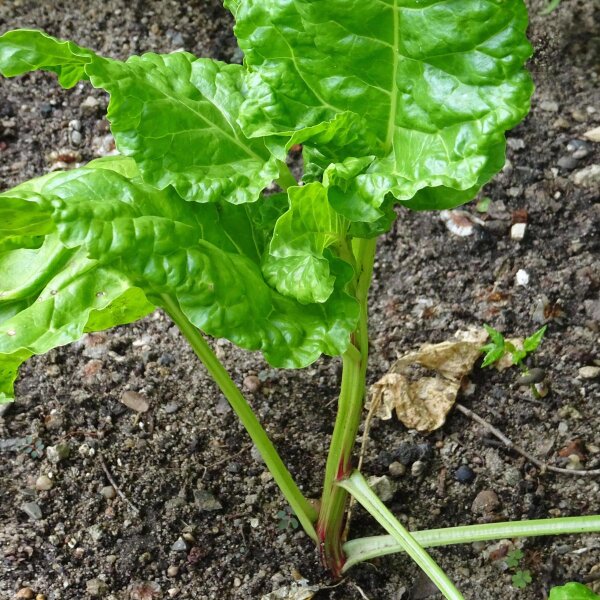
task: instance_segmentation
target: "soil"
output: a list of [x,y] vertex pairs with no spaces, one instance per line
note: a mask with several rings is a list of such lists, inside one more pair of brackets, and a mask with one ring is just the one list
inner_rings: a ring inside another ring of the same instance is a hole
[[[314,598],[391,600],[438,597],[413,564],[400,555],[357,567],[337,586],[320,567],[311,541],[277,513],[287,506],[236,419],[170,321],[158,311],[142,322],[94,336],[29,361],[21,371],[16,402],[0,415],[0,597],[9,598],[27,586],[47,600],[145,598],[254,599],[289,586],[301,576],[318,589]],[[600,282],[598,178],[581,182],[581,170],[600,163],[600,144],[585,140],[584,133],[600,125],[600,5],[588,0],[565,0],[551,17],[541,17],[542,1],[531,0],[530,37],[537,51],[530,65],[537,85],[531,115],[509,135],[508,166],[481,194],[492,199],[488,213],[478,213],[474,202],[464,208],[482,221],[469,238],[453,235],[438,216],[401,210],[393,230],[380,241],[372,291],[370,383],[382,376],[397,357],[424,342],[441,342],[461,328],[488,323],[510,336],[527,335],[547,323],[548,333],[531,364],[544,369],[550,393],[539,401],[516,383],[516,371],[475,370],[461,401],[541,459],[562,467],[575,447],[585,469],[600,467],[600,379],[582,377],[580,367],[599,365]],[[494,443],[480,426],[455,411],[443,428],[428,436],[409,431],[396,420],[373,422],[363,470],[366,475],[388,475],[390,463],[420,451],[421,466],[402,475],[392,468],[399,489],[386,504],[412,529],[433,528],[486,521],[600,513],[599,479],[544,473],[521,457]],[[105,2],[6,0],[0,4],[0,29],[36,27],[117,58],[147,51],[168,52],[182,47],[198,55],[230,61],[241,59],[231,32],[232,20],[217,1],[109,0]],[[38,73],[0,83],[0,190],[48,171],[57,160],[86,161],[100,154],[108,129],[103,116],[107,97],[83,84],[63,92],[51,75]],[[272,370],[259,355],[239,351],[226,341],[216,340],[215,349],[253,405],[289,467],[308,496],[318,496],[334,417],[340,362],[326,357],[302,371]],[[504,556],[512,543],[469,545],[431,551],[467,598],[545,599],[549,587],[568,581],[599,578],[600,536],[590,534],[519,541],[532,581],[523,591],[513,587]],[[353,535],[379,534],[378,526],[360,510],[353,517]],[[498,495],[499,506],[486,516],[472,506],[479,491]],[[150,408],[138,413],[120,402],[126,391],[137,392]],[[511,222],[527,220],[526,237],[520,242],[510,238]],[[70,455],[56,463],[49,459],[48,448],[67,444]],[[469,484],[454,479],[460,465],[471,467],[475,477]],[[76,119],[82,142],[75,147],[68,133]],[[111,489],[106,470],[138,513]],[[41,474],[52,478],[50,490],[35,489]],[[40,459],[19,440],[45,447]],[[80,109],[88,95],[99,100],[98,108]],[[22,509],[30,502],[42,510],[37,519]],[[515,282],[519,269],[530,275],[526,286]]]

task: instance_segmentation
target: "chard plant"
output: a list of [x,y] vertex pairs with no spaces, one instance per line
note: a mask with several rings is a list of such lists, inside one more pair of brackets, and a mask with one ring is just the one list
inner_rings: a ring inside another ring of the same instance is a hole
[[[415,210],[448,209],[470,200],[505,163],[505,133],[527,115],[533,85],[523,66],[532,51],[526,38],[527,14],[522,0],[301,0],[225,0],[236,21],[235,32],[244,56],[244,65],[229,64],[184,53],[135,55],[122,62],[33,30],[9,31],[0,37],[0,72],[8,78],[39,69],[54,72],[65,89],[85,81],[110,93],[108,116],[119,154],[67,172],[54,172],[0,193],[0,399],[11,400],[19,366],[31,356],[74,341],[89,332],[136,321],[159,307],[175,322],[241,420],[305,532],[317,543],[324,565],[337,577],[358,562],[393,552],[407,551],[451,599],[462,597],[423,547],[500,538],[599,530],[600,516],[495,524],[408,533],[352,468],[353,450],[363,407],[368,353],[367,302],[377,238],[391,228],[396,203]],[[251,408],[206,341],[205,335],[227,339],[246,350],[259,351],[274,367],[305,368],[322,354],[341,357],[343,368],[338,410],[326,465],[319,508],[302,494]],[[348,494],[353,494],[390,534],[347,541],[344,536]],[[299,183],[287,166],[288,149],[300,143],[303,149],[303,179]],[[280,193],[266,193],[275,181]]]

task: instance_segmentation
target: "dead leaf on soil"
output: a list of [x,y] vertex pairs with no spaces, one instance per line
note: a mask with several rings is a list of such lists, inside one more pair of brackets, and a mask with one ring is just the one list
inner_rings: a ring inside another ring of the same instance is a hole
[[268,594],[262,596],[261,600],[311,600],[320,588],[316,586],[312,586],[300,583],[293,583],[289,586],[284,586]]
[[[474,364],[481,354],[481,348],[487,337],[487,332],[482,329],[472,329],[468,331],[456,332],[455,339],[436,344],[425,344],[419,350],[411,352],[398,359],[387,374],[371,387],[371,406],[375,405],[375,416],[384,420],[390,419],[394,409],[399,420],[407,427],[422,432],[430,432],[442,426],[448,413],[453,406],[463,378],[471,372]],[[434,376],[424,375],[418,366],[435,372]]]

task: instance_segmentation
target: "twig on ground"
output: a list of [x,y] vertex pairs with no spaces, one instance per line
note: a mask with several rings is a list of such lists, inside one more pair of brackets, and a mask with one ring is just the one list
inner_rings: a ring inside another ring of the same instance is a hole
[[112,485],[116,492],[133,512],[137,515],[139,515],[140,511],[126,496],[116,483],[116,482],[108,468],[102,455],[99,451],[97,454],[101,466],[110,484]]
[[549,465],[535,457],[521,447],[515,444],[499,430],[492,425],[480,416],[459,403],[455,403],[455,408],[487,429],[487,431],[496,437],[507,447],[513,450],[544,471],[549,471],[565,475],[578,476],[600,476],[600,469],[584,470],[562,468]]

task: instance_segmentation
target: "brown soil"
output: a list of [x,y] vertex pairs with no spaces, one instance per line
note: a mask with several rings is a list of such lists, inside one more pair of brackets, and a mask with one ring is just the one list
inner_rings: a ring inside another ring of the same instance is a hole
[[[435,596],[414,566],[402,555],[357,567],[336,588],[320,568],[312,544],[301,531],[277,527],[285,503],[237,421],[168,319],[160,311],[142,322],[98,335],[32,360],[22,369],[17,402],[0,416],[0,597],[8,598],[27,585],[49,600],[89,598],[94,579],[105,581],[105,599],[135,598],[143,583],[156,597],[256,599],[301,577],[322,588],[314,598],[386,600]],[[537,15],[543,3],[532,0],[531,37],[537,52],[531,66],[537,85],[531,116],[509,135],[508,166],[483,192],[493,203],[474,235],[462,239],[451,234],[437,215],[400,212],[395,228],[380,243],[372,294],[370,382],[384,373],[397,356],[425,342],[443,341],[460,328],[488,323],[510,335],[526,335],[548,322],[548,333],[533,362],[546,370],[551,393],[541,401],[515,384],[515,371],[475,370],[473,391],[461,400],[536,455],[554,465],[565,465],[558,452],[574,440],[581,440],[586,468],[600,467],[600,380],[581,378],[579,368],[599,362],[598,188],[576,185],[572,174],[600,161],[600,143],[584,142],[583,133],[600,125],[598,83],[600,56],[600,6],[587,0],[565,0],[550,18]],[[471,510],[479,491],[494,490],[501,502],[492,518],[517,519],[600,513],[599,479],[544,474],[520,457],[494,444],[480,427],[456,412],[442,429],[427,437],[409,431],[396,421],[374,422],[363,469],[366,475],[387,475],[389,464],[417,445],[427,444],[422,475],[405,474],[389,506],[412,530],[473,523],[483,518]],[[239,59],[229,17],[217,1],[109,0],[105,2],[6,0],[0,4],[0,30],[33,26],[118,58],[151,50],[165,53],[181,47],[196,54],[226,60]],[[50,169],[52,150],[77,150],[83,162],[96,156],[98,140],[107,133],[105,96],[84,85],[62,92],[52,76],[39,73],[0,83],[0,190]],[[303,371],[273,370],[260,358],[218,339],[216,350],[240,386],[247,375],[258,375],[262,386],[248,397],[297,480],[309,496],[318,496],[333,419],[340,368],[337,360],[324,358]],[[432,551],[467,598],[544,598],[551,585],[587,578],[600,563],[600,539],[597,534],[520,541],[533,581],[524,591],[514,588],[504,561],[486,543]],[[70,457],[57,465],[13,448],[8,441],[29,436],[47,446],[69,444]],[[108,485],[100,456],[139,515],[134,514],[120,497],[106,499],[98,490]],[[148,413],[131,412],[119,400],[126,389],[142,393],[150,402]],[[527,211],[527,233],[522,243],[511,239],[508,231],[517,211]],[[368,516],[357,510],[353,535],[380,532]],[[69,148],[68,123],[80,119],[83,145]],[[471,484],[457,483],[453,473],[466,463],[477,475]],[[81,114],[80,104],[90,94],[102,102],[97,114]],[[20,509],[26,501],[39,504],[43,519],[33,520]],[[222,508],[207,511],[197,490],[211,492]],[[36,478],[51,473],[55,483],[50,491],[35,491]],[[528,286],[514,283],[519,268],[530,274]],[[189,539],[183,550],[171,549],[181,535]],[[474,203],[464,209],[477,215]]]

